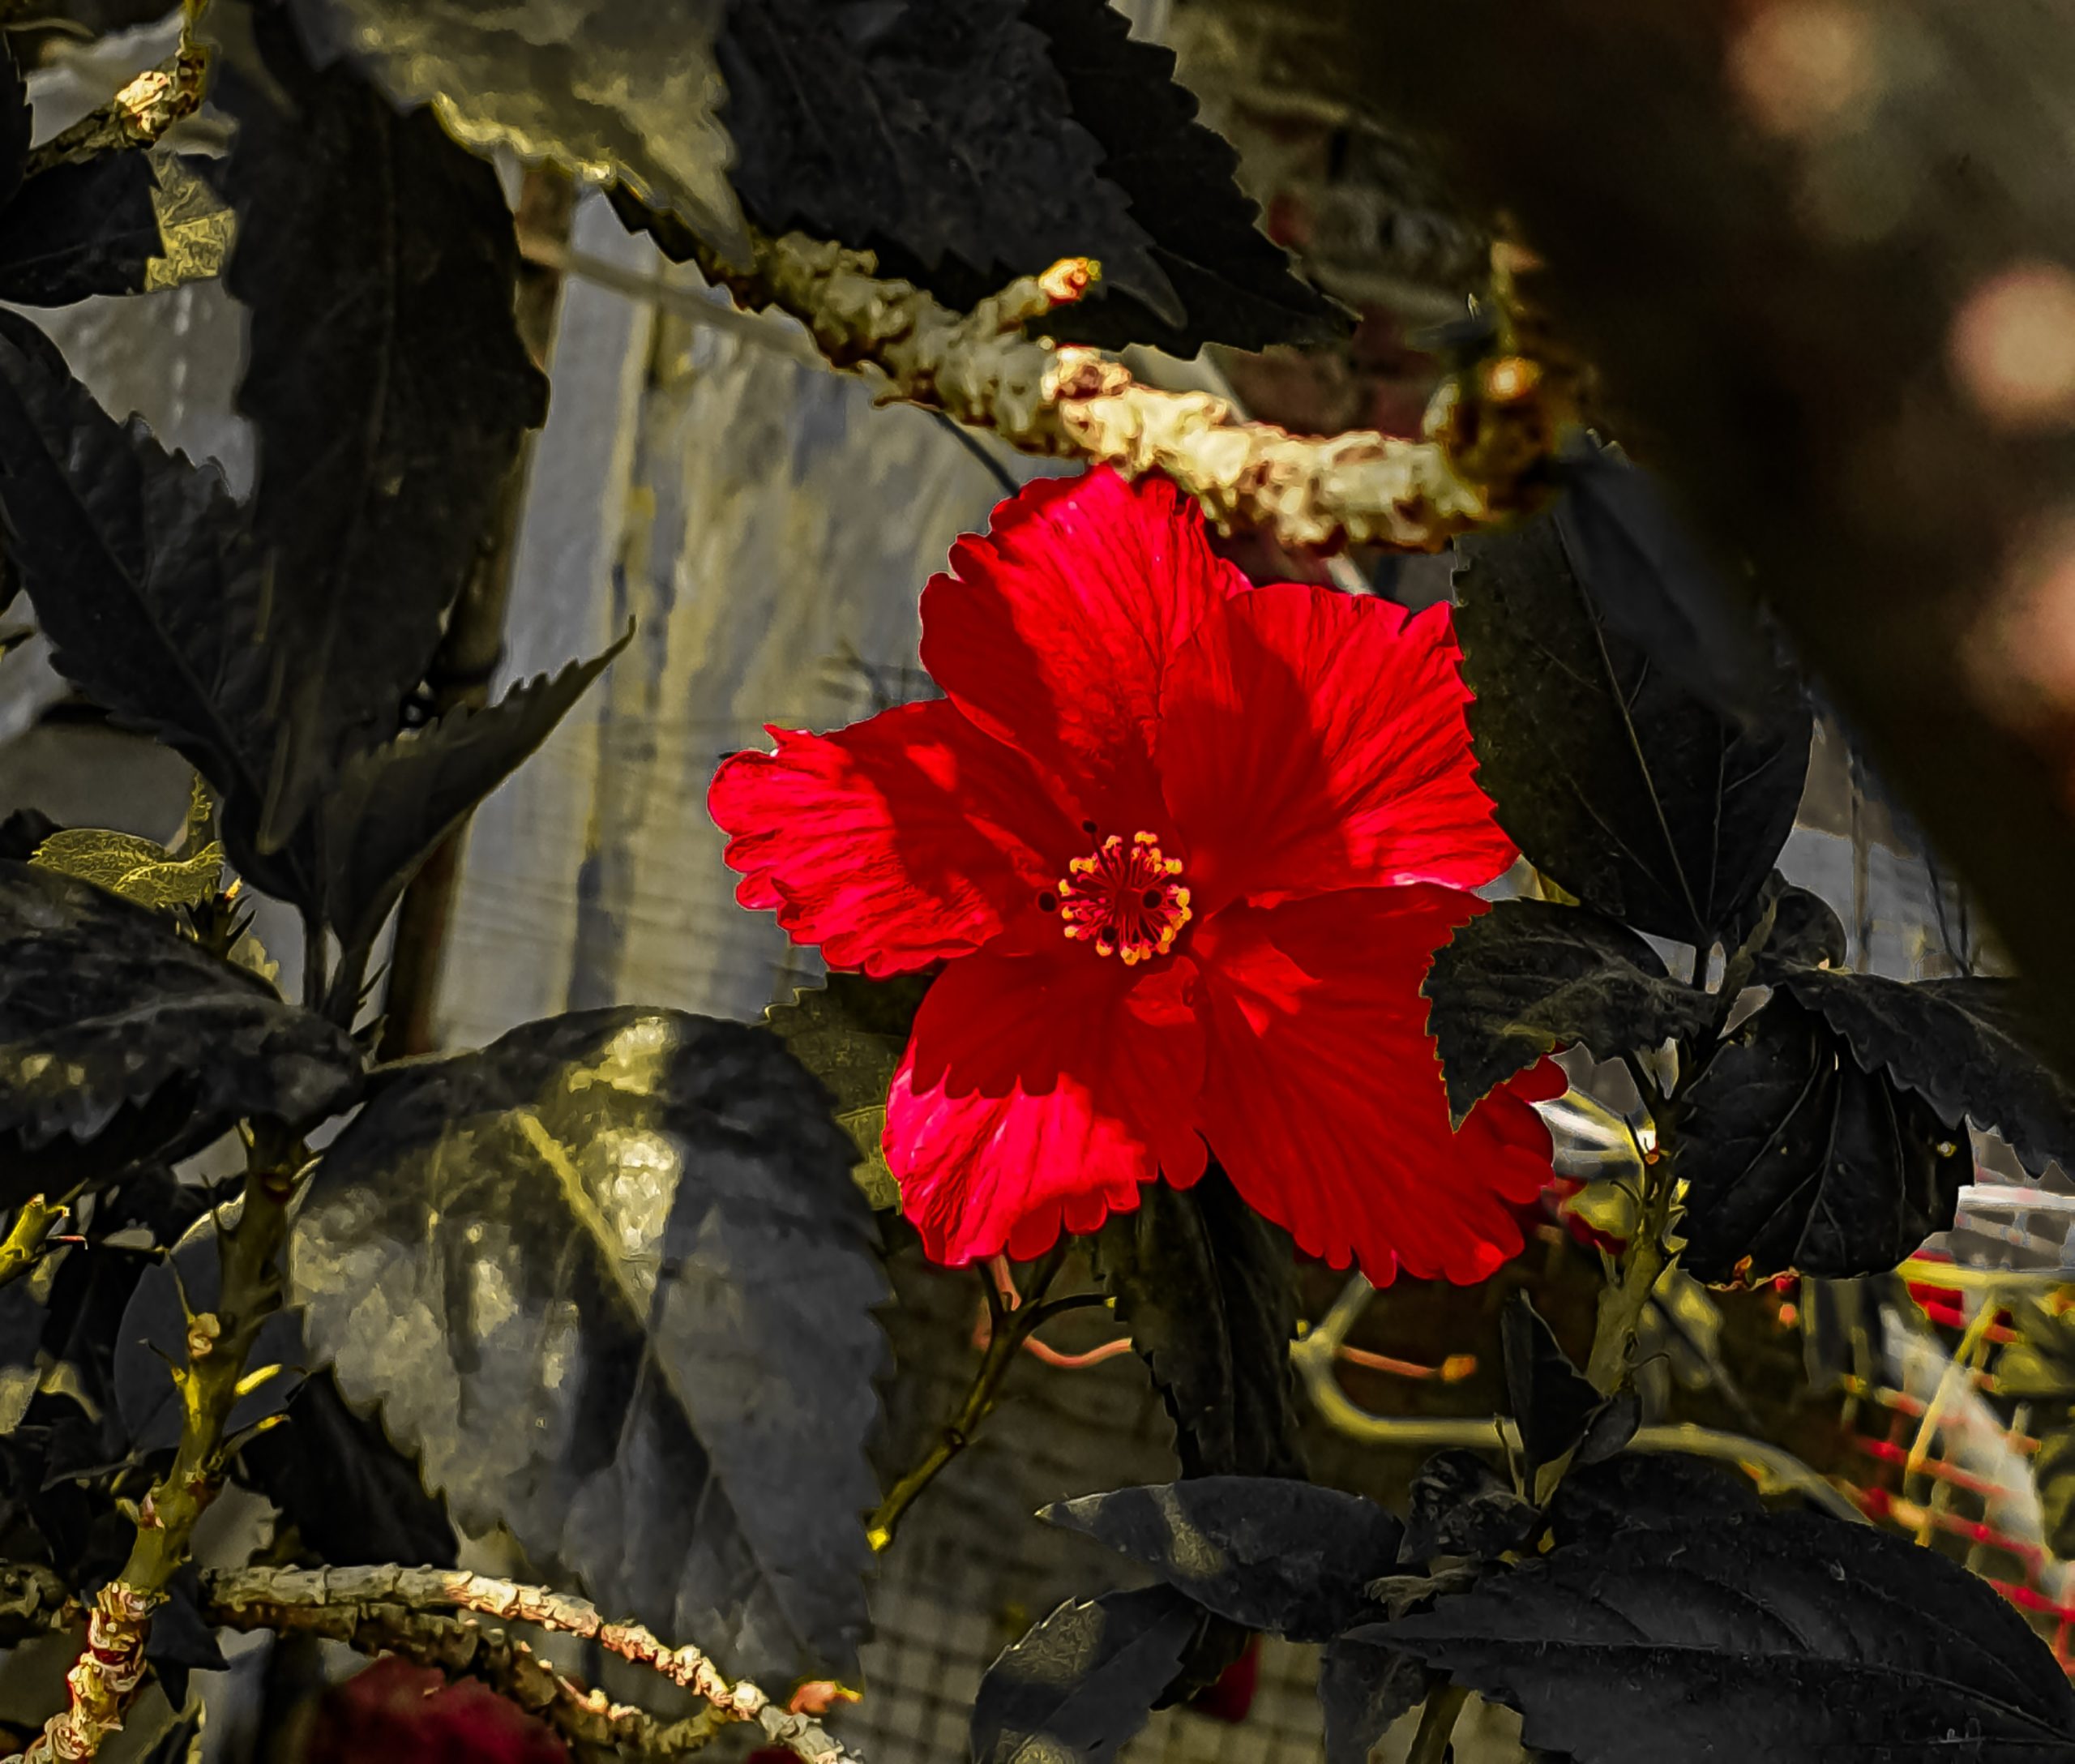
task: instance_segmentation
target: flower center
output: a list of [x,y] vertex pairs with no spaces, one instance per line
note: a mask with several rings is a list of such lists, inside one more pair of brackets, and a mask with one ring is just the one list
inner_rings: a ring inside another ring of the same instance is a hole
[[1189,889],[1179,884],[1181,861],[1164,855],[1153,833],[1140,831],[1127,841],[1115,833],[1102,839],[1092,855],[1073,859],[1059,884],[1056,907],[1067,940],[1092,941],[1097,956],[1119,954],[1127,966],[1169,952],[1192,914]]

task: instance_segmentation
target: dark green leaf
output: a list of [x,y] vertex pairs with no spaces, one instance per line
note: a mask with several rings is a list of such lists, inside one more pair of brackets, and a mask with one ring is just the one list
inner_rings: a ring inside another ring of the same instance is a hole
[[140,1758],[139,1764],[203,1764],[204,1757],[203,1743],[203,1710],[199,1704],[194,1710],[178,1718]]
[[17,567],[62,675],[106,711],[176,747],[222,792],[251,794],[263,787],[273,749],[267,709],[273,666],[259,636],[267,624],[267,584],[244,539],[242,516],[217,470],[165,452],[139,423],[117,424],[71,375],[57,348],[25,319],[0,312],[0,507]]
[[1505,1380],[1513,1418],[1520,1434],[1528,1486],[1531,1490],[1537,1471],[1571,1451],[1583,1438],[1605,1399],[1570,1359],[1524,1290],[1508,1299],[1501,1319]]
[[1329,1642],[1320,1657],[1317,1689],[1324,1715],[1325,1764],[1367,1764],[1373,1748],[1390,1725],[1424,1701],[1431,1687],[1440,1681],[1418,1659],[1390,1647],[1348,1636]]
[[1049,1522],[1089,1535],[1153,1569],[1197,1603],[1246,1627],[1315,1642],[1329,1639],[1360,1616],[1368,1583],[1391,1572],[1397,1559],[1402,1528],[1391,1514],[1363,1497],[1286,1478],[1215,1475],[1085,1496],[1049,1505],[1040,1515]]
[[1763,704],[1743,720],[1725,717],[1692,696],[1614,630],[1577,576],[1553,516],[1545,513],[1512,532],[1461,541],[1456,580],[1465,679],[1477,696],[1469,712],[1482,786],[1494,797],[1499,820],[1536,867],[1585,904],[1643,931],[1706,948],[1763,885],[1795,818],[1807,768],[1812,718],[1789,681],[1778,680]]
[[1782,976],[1798,969],[1842,965],[1847,950],[1846,931],[1835,911],[1818,894],[1786,882],[1776,871],[1761,901],[1773,911],[1773,926],[1763,947],[1756,953],[1750,982],[1756,984],[1772,984]]
[[1679,1453],[1624,1453],[1598,1464],[1575,1466],[1566,1475],[1550,1508],[1551,1528],[1558,1544],[1611,1539],[1625,1528],[1687,1525],[1712,1517],[1733,1518],[1757,1515],[1763,1509],[1750,1478],[1718,1464]]
[[149,264],[160,255],[161,240],[156,201],[156,180],[149,156],[140,150],[103,154],[86,161],[61,163],[30,178],[0,216],[0,301],[38,306],[63,306],[92,296],[134,293],[144,289]]
[[794,229],[879,252],[883,271],[924,282],[948,259],[992,288],[1073,255],[1100,259],[1105,279],[1172,323],[1183,323],[1186,312],[1125,192],[1102,175],[1102,148],[1074,116],[1067,90],[1020,0],[893,0],[881,5],[828,5],[824,0],[734,0],[717,49],[729,92],[725,120],[737,152],[730,176],[751,220],[773,234]]
[[26,863],[51,835],[61,830],[59,824],[39,810],[32,807],[16,810],[0,821],[0,860]]
[[52,1280],[40,1346],[44,1398],[34,1406],[45,1411],[53,1401],[71,1412],[56,1422],[42,1469],[45,1486],[62,1479],[95,1474],[128,1455],[129,1441],[120,1416],[117,1368],[122,1320],[139,1284],[160,1265],[152,1255],[136,1248],[97,1243],[69,1246]]
[[901,1198],[882,1148],[888,1088],[906,1047],[914,1017],[931,977],[914,974],[876,981],[856,974],[831,973],[822,987],[796,989],[793,1003],[768,1007],[766,1022],[798,1061],[822,1083],[835,1102],[835,1119],[851,1137],[859,1157],[853,1174],[875,1209],[898,1211]]
[[1187,1191],[1157,1183],[1144,1188],[1136,1210],[1112,1217],[1097,1242],[1097,1265],[1173,1420],[1183,1475],[1302,1475],[1303,1460],[1289,1352],[1297,1321],[1294,1262],[1287,1236],[1245,1205],[1221,1171],[1213,1167]]
[[1223,138],[1196,120],[1197,101],[1175,78],[1174,51],[1130,34],[1128,21],[1106,0],[1025,0],[1025,17],[1046,38],[1050,61],[1065,84],[1073,118],[1091,133],[1102,152],[1099,176],[1126,192],[1132,218],[1151,237],[1151,259],[1166,275],[1187,315],[1180,324],[1168,323],[1128,292],[1098,284],[1095,298],[1048,315],[1042,328],[1063,340],[1115,348],[1136,342],[1187,358],[1213,341],[1242,349],[1332,340],[1351,328],[1348,315],[1293,273],[1287,255],[1260,229],[1258,208],[1235,182],[1238,155]]
[[629,640],[624,636],[601,655],[514,687],[500,702],[480,709],[463,709],[349,760],[322,807],[325,917],[346,948],[366,949],[420,865],[449,832],[536,750]]
[[1658,482],[1617,453],[1589,441],[1566,453],[1559,469],[1564,490],[1554,511],[1565,554],[1611,630],[1644,653],[1686,691],[1732,720],[1763,709],[1778,668],[1754,634],[1752,609],[1688,533]]
[[1677,1119],[1679,1172],[1686,1181],[1684,1265],[1699,1278],[1717,1283],[1788,1271],[1838,1279],[1889,1270],[1953,1221],[1960,1188],[1972,1177],[1970,1148],[1925,1102],[1862,1068],[1820,1018],[1779,992],[1718,1051],[1679,1103]]
[[604,169],[632,184],[650,205],[674,212],[727,250],[741,249],[742,225],[725,173],[729,160],[728,137],[714,113],[725,93],[712,49],[723,9],[718,0],[507,0],[488,8],[476,0],[291,0],[291,9],[323,59],[345,50],[362,60],[392,98],[406,108],[436,101],[459,138],[479,149],[507,148],[524,161]]
[[1492,1088],[1558,1047],[1581,1043],[1602,1060],[1658,1046],[1670,1038],[1697,1036],[1711,1028],[1718,1001],[1703,991],[1671,979],[1658,953],[1642,939],[1597,912],[1542,901],[1517,899],[1500,901],[1464,925],[1438,953],[1423,991],[1432,1003],[1428,1021],[1443,1064],[1452,1120],[1457,1126]]
[[254,20],[273,88],[246,79],[222,82],[239,126],[226,178],[239,221],[225,283],[251,316],[238,408],[256,426],[260,465],[252,520],[276,584],[272,627],[284,664],[281,749],[257,833],[263,850],[280,846],[343,756],[394,734],[404,696],[421,680],[525,428],[542,417],[545,384],[517,335],[513,307],[518,256],[511,219],[493,169],[454,143],[429,111],[400,118],[379,92],[346,67],[312,72],[285,18],[268,11]]
[[184,1708],[188,1702],[188,1676],[191,1671],[224,1671],[229,1668],[214,1632],[203,1617],[199,1604],[199,1574],[192,1562],[178,1569],[166,1590],[165,1600],[154,1609],[146,1642],[145,1656],[160,1681],[169,1702],[176,1710]]
[[[215,1312],[221,1293],[218,1219],[225,1229],[234,1229],[242,1211],[242,1199],[233,1199],[219,1211],[196,1219],[165,1259],[153,1262],[138,1281],[122,1312],[113,1351],[113,1387],[128,1444],[139,1454],[169,1449],[178,1445],[182,1432],[182,1406],[171,1370],[186,1363],[188,1317]],[[285,1369],[238,1400],[226,1422],[225,1437],[237,1436],[263,1419],[285,1411],[309,1360],[297,1317],[281,1310],[262,1323],[247,1358],[248,1372],[275,1364]]]
[[1511,1484],[1475,1452],[1455,1448],[1435,1454],[1426,1462],[1412,1482],[1401,1556],[1407,1563],[1424,1563],[1440,1555],[1487,1560],[1522,1547],[1542,1526],[1539,1509],[1516,1493]]
[[416,1563],[451,1567],[456,1561],[457,1541],[443,1503],[426,1491],[416,1463],[391,1444],[376,1420],[361,1416],[345,1402],[329,1371],[319,1371],[297,1383],[283,1423],[250,1441],[240,1454],[245,1470],[256,1488],[276,1505],[306,1549],[334,1565]]
[[1803,1004],[1820,1013],[1867,1070],[1884,1072],[1897,1085],[1922,1097],[1938,1117],[1957,1125],[1963,1118],[2001,1133],[2030,1168],[2075,1158],[2075,1089],[2038,1054],[2030,1013],[2037,1004],[2017,980],[1957,978],[1910,984],[1876,975],[1806,970],[1784,975],[1779,982]]
[[296,1226],[290,1270],[312,1347],[330,1356],[347,1401],[373,1409],[467,1531],[507,1525],[541,1575],[580,1580],[595,1599],[764,1679],[850,1669],[866,1617],[861,1578],[870,1553],[859,1514],[874,1499],[863,1450],[884,1349],[872,1308],[886,1296],[871,1214],[848,1175],[853,1152],[806,1073],[764,1031],[657,1009],[582,1012],[520,1027],[485,1050],[409,1072],[376,1096],[326,1152]]
[[1201,1614],[1187,1599],[1166,1586],[1155,1587],[1063,1603],[995,1659],[982,1680],[971,1715],[971,1756],[974,1764],[1107,1764],[1122,1744],[1142,1727],[1154,1702],[1169,1683]]
[[1609,1539],[1564,1547],[1387,1626],[1390,1639],[1462,1685],[1521,1710],[1524,1742],[1592,1764],[1661,1764],[1665,1759],[1718,1756],[1814,1764],[1846,1757],[1925,1761],[1964,1757],[1979,1764],[2029,1764],[2075,1755],[2075,1692],[2046,1646],[2000,1594],[1953,1561],[1871,1527],[1807,1514],[1761,1514],[1629,1528]]
[[63,1135],[83,1142],[105,1132],[126,1105],[143,1105],[177,1080],[185,1089],[179,1124],[194,1115],[221,1128],[234,1119],[267,1115],[305,1125],[349,1107],[360,1090],[362,1062],[351,1039],[327,1021],[285,1003],[265,982],[179,936],[166,917],[118,899],[86,883],[28,865],[0,862],[0,1134],[32,1150]]

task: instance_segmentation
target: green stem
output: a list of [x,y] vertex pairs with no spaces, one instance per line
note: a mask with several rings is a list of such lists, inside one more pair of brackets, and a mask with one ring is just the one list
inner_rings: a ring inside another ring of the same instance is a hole
[[1451,1735],[1469,1694],[1467,1688],[1450,1684],[1435,1689],[1427,1698],[1418,1728],[1406,1757],[1406,1764],[1441,1764],[1447,1757]]
[[46,1240],[58,1223],[65,1217],[69,1209],[62,1202],[52,1202],[39,1193],[23,1202],[4,1240],[0,1240],[0,1287],[30,1272],[42,1255]]
[[305,1154],[298,1141],[263,1124],[256,1127],[237,1224],[219,1231],[220,1295],[216,1310],[189,1319],[188,1364],[173,1372],[182,1403],[182,1430],[173,1463],[143,1498],[133,1548],[118,1581],[148,1603],[156,1602],[187,1557],[194,1527],[217,1490],[225,1428],[238,1398],[246,1358],[263,1324],[280,1306],[283,1283],[277,1264],[287,1234],[287,1205]]
[[1646,1224],[1623,1254],[1616,1278],[1603,1287],[1599,1295],[1594,1338],[1585,1372],[1587,1378],[1603,1395],[1613,1396],[1626,1382],[1630,1371],[1629,1357],[1636,1334],[1655,1285],[1668,1263],[1660,1231]]
[[900,1521],[922,1492],[965,1449],[999,1399],[1001,1387],[1025,1340],[1068,1301],[1045,1305],[1039,1302],[1065,1258],[1064,1245],[1058,1246],[1038,1265],[1031,1291],[1016,1312],[1004,1311],[986,1273],[981,1275],[992,1322],[990,1338],[963,1402],[923,1458],[897,1479],[867,1521],[867,1538],[874,1552],[883,1552],[891,1545]]

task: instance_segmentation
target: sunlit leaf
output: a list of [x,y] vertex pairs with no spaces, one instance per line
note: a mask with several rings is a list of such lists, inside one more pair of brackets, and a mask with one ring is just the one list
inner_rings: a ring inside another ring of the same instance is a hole
[[218,889],[225,858],[221,846],[213,841],[185,859],[149,839],[105,829],[71,828],[57,831],[39,846],[31,860],[36,866],[81,879],[146,907],[164,910],[201,902]]
[[378,1094],[324,1154],[296,1226],[291,1273],[314,1348],[331,1357],[347,1401],[372,1410],[468,1531],[507,1526],[543,1577],[571,1577],[604,1607],[711,1650],[728,1669],[772,1679],[851,1671],[866,1620],[862,1575],[870,1554],[861,1515],[875,1497],[864,1454],[883,1347],[872,1309],[887,1295],[871,1214],[848,1175],[854,1153],[806,1074],[761,1030],[631,1007],[576,1013],[520,1027],[483,1050],[409,1071]]
[[722,0],[511,0],[491,8],[473,0],[293,0],[293,10],[319,44],[352,52],[400,105],[431,104],[454,136],[481,151],[507,148],[525,161],[558,161],[597,183],[625,180],[652,206],[670,211],[725,250],[740,247],[741,220],[728,179],[729,138],[717,118],[725,93],[712,45],[724,11]]

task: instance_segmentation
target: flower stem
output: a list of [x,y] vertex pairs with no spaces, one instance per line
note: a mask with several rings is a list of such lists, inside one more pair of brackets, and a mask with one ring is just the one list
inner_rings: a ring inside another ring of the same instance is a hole
[[1585,1372],[1589,1381],[1604,1395],[1613,1396],[1627,1382],[1630,1371],[1629,1359],[1637,1329],[1654,1289],[1671,1260],[1664,1244],[1674,1189],[1667,1162],[1661,1158],[1657,1163],[1645,1166],[1644,1202],[1641,1222],[1621,1256],[1616,1274],[1599,1294],[1594,1333]]
[[1418,1728],[1406,1758],[1406,1764],[1442,1764],[1448,1755],[1450,1737],[1469,1694],[1466,1687],[1448,1684],[1435,1689],[1428,1696]]
[[926,1487],[967,1447],[977,1430],[999,1400],[1001,1388],[1023,1342],[1059,1308],[1039,1303],[1064,1260],[1067,1248],[1058,1245],[1038,1264],[1029,1291],[1018,1309],[1008,1310],[984,1269],[982,1277],[992,1324],[990,1335],[962,1405],[923,1458],[896,1480],[867,1521],[867,1539],[875,1552],[888,1548],[901,1518]]

